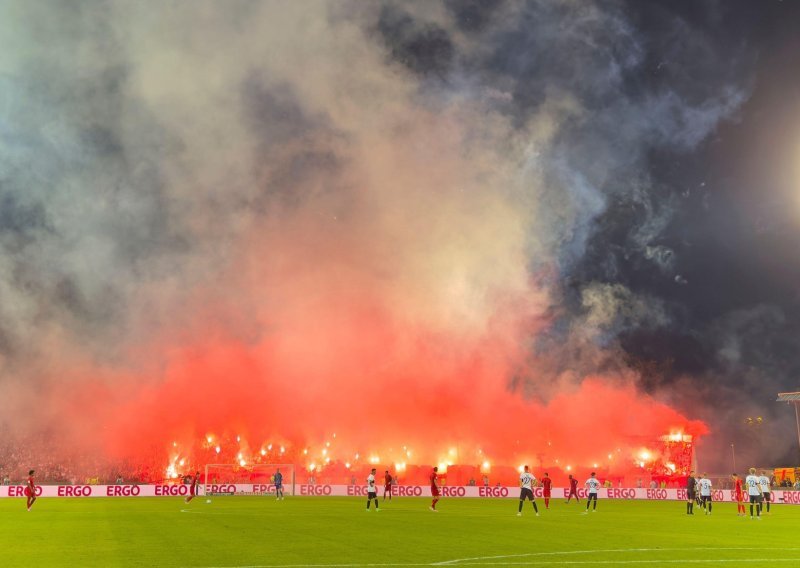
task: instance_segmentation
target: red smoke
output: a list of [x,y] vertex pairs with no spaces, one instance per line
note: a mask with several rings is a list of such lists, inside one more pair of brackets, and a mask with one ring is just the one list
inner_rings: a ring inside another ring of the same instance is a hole
[[[103,439],[112,455],[135,458],[141,452],[161,451],[164,464],[178,454],[171,444],[175,440],[191,462],[204,462],[195,449],[209,435],[243,451],[248,460],[269,444],[286,445],[288,455],[302,467],[324,466],[324,457],[341,462],[365,463],[373,455],[383,464],[491,463],[515,466],[525,462],[561,467],[588,468],[600,463],[606,471],[624,472],[633,468],[638,452],[666,433],[682,432],[698,436],[706,431],[702,423],[689,420],[673,409],[637,392],[632,383],[597,376],[555,393],[537,393],[533,382],[531,400],[510,389],[508,377],[523,355],[521,344],[508,329],[520,328],[517,316],[494,319],[481,336],[428,330],[392,320],[389,315],[370,302],[369,295],[353,294],[349,307],[340,302],[311,305],[309,314],[253,339],[235,337],[213,324],[197,332],[191,345],[167,349],[160,378],[148,381],[114,380],[126,386],[103,403],[110,410]],[[320,453],[325,441],[332,443],[325,457]],[[539,394],[550,402],[536,402]]]
[[[332,219],[319,217],[316,209],[293,214],[263,231],[254,231],[240,254],[185,294],[173,320],[153,330],[153,336],[130,349],[128,359],[137,361],[126,374],[84,365],[77,394],[59,398],[57,408],[67,409],[80,437],[92,436],[114,459],[157,455],[164,466],[180,452],[189,468],[209,460],[198,448],[209,434],[226,445],[221,458],[230,459],[231,444],[248,459],[270,443],[286,445],[286,455],[304,467],[324,461],[361,463],[373,456],[383,464],[484,463],[518,466],[522,462],[626,470],[633,466],[636,452],[668,432],[704,433],[705,426],[636,391],[630,378],[589,376],[579,384],[556,387],[537,383],[535,364],[529,363],[529,343],[545,325],[546,290],[490,279],[496,267],[475,247],[458,245],[449,257],[432,256],[421,266],[401,253],[412,248],[404,241],[391,256],[393,238],[370,239],[362,236],[363,218],[341,228]],[[510,378],[523,367],[533,379],[512,389]],[[92,429],[80,413],[90,407],[92,411]],[[486,273],[487,280],[476,285],[473,279]],[[331,442],[329,453],[321,455],[324,442]],[[401,231],[414,244],[420,237]]]
[[[75,362],[63,357],[52,412],[64,438],[97,441],[111,458],[156,459],[165,465],[181,452],[188,469],[210,459],[197,450],[209,433],[226,444],[221,459],[242,453],[248,459],[270,442],[284,444],[289,457],[303,466],[322,463],[321,445],[329,441],[331,462],[361,462],[372,457],[384,464],[483,463],[518,465],[523,462],[628,469],[641,447],[670,432],[704,433],[704,426],[637,392],[630,377],[591,377],[557,386],[537,379],[530,344],[548,323],[549,290],[529,277],[525,214],[500,192],[462,193],[460,154],[444,151],[452,145],[452,129],[431,127],[435,117],[410,121],[422,125],[431,147],[439,135],[440,158],[418,169],[419,150],[400,150],[381,137],[353,163],[373,165],[383,159],[388,172],[351,172],[354,188],[316,196],[297,208],[277,210],[245,229],[218,251],[209,246],[213,269],[184,270],[185,289],[164,291],[157,285],[136,290],[141,309],[129,315],[133,331],[118,358],[103,369],[90,354]],[[452,180],[432,194],[425,184],[438,177]],[[522,369],[527,382],[511,387],[511,379]],[[198,227],[213,227],[213,218],[200,217]]]
[[[20,129],[42,124],[41,148],[27,142],[19,172],[52,172],[49,161],[69,167],[41,192],[41,229],[41,243],[19,245],[25,254],[0,266],[9,280],[2,340],[10,329],[32,353],[18,363],[0,359],[5,386],[0,411],[15,436],[52,440],[78,456],[167,463],[181,453],[188,468],[208,460],[207,435],[224,446],[219,458],[258,454],[265,443],[285,444],[288,456],[304,465],[322,460],[321,448],[329,441],[332,462],[377,457],[382,463],[554,463],[581,466],[620,460],[630,466],[641,446],[674,430],[700,435],[705,427],[635,390],[635,377],[577,377],[557,383],[538,378],[533,346],[558,304],[557,293],[534,279],[566,258],[579,259],[589,227],[604,209],[606,177],[637,162],[651,132],[635,122],[614,152],[587,150],[586,161],[571,171],[572,154],[558,150],[577,135],[563,132],[586,122],[590,139],[596,138],[581,103],[584,87],[571,91],[559,78],[542,102],[519,116],[511,110],[517,81],[486,84],[477,76],[452,83],[423,80],[396,63],[374,33],[381,6],[286,2],[249,4],[239,12],[222,2],[201,11],[173,2],[158,18],[173,25],[154,26],[151,7],[130,2],[105,14],[125,48],[108,50],[105,31],[96,38],[81,26],[31,50],[29,33],[10,34],[24,49],[7,50],[20,74],[65,68],[63,75],[20,80]],[[576,318],[574,342],[591,351],[596,337],[622,319],[649,321],[648,303],[613,286],[585,286],[586,333]],[[74,14],[22,12],[32,23],[50,17],[56,28]],[[59,108],[29,94],[27,85],[46,84]],[[470,53],[480,54],[485,46],[456,33]],[[27,281],[41,271],[40,291]],[[503,17],[517,22],[516,8]]]

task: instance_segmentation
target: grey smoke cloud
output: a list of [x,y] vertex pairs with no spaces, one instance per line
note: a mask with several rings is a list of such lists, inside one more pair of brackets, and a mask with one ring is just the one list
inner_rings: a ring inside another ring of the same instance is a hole
[[[741,50],[727,51],[677,17],[668,19],[663,60],[653,61],[651,39],[635,26],[623,2],[239,2],[171,2],[157,6],[119,2],[78,3],[6,1],[0,25],[0,381],[24,392],[60,378],[57,370],[99,368],[102,380],[119,381],[118,369],[145,371],[135,379],[156,382],[170,346],[192,341],[218,327],[252,344],[313,312],[327,319],[332,302],[357,303],[357,289],[400,319],[477,344],[495,324],[499,306],[549,324],[520,332],[514,317],[499,332],[508,342],[530,347],[525,379],[535,384],[575,385],[585,374],[626,368],[619,337],[633,330],[678,326],[669,302],[620,278],[620,264],[634,259],[653,264],[669,285],[679,283],[681,253],[666,241],[681,203],[652,176],[652,153],[691,153],[740,108],[750,93]],[[735,323],[724,328],[721,357],[735,366],[741,344]],[[603,220],[623,210],[622,237],[606,248]],[[17,416],[6,402],[5,419]]]

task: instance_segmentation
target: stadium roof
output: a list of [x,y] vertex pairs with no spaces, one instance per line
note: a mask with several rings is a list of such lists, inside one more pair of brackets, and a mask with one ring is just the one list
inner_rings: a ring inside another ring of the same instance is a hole
[[794,392],[790,393],[779,393],[776,401],[787,402],[800,401],[800,392]]

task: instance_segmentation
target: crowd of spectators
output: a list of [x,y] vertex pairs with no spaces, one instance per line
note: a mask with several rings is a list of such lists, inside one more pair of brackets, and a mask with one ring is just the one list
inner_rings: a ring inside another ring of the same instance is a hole
[[155,480],[161,480],[164,476],[164,458],[154,453],[135,460],[129,459],[112,460],[98,454],[88,453],[65,454],[40,442],[32,441],[24,444],[11,444],[7,442],[0,442],[0,482],[5,485],[21,483],[27,478],[27,472],[31,469],[35,469],[37,482],[47,484],[101,484],[124,483],[145,483]]
[[[179,481],[182,474],[203,468],[204,464],[215,463],[236,464],[242,457],[238,439],[210,440],[183,453],[177,444],[170,448],[154,447],[148,450],[138,449],[136,458],[109,458],[100,452],[76,451],[65,453],[51,446],[44,439],[28,440],[24,443],[12,443],[8,437],[0,436],[0,483],[6,485],[23,483],[30,469],[36,470],[36,482],[46,484],[118,484],[129,483],[140,484]],[[360,484],[371,465],[361,463],[358,467],[332,462],[322,470],[308,469],[299,466],[295,472],[299,481],[309,483]],[[301,463],[306,456],[278,445],[248,454],[247,459],[250,464]],[[685,486],[685,478],[657,476],[633,479],[606,479],[606,486],[625,486],[632,483],[636,487],[664,488]],[[408,472],[392,472],[395,480],[401,483],[424,483],[429,473],[429,468],[414,466],[419,472],[412,474],[410,465]],[[450,480],[458,484],[490,486],[489,476],[483,473]],[[795,483],[790,477],[772,478],[774,488],[800,490],[800,475]],[[729,476],[718,476],[713,481],[716,489],[731,489],[732,483]],[[514,471],[503,481],[513,483]],[[181,466],[168,472],[168,463]],[[447,483],[447,475],[443,475],[440,482]],[[491,484],[501,483],[496,479],[492,479]]]

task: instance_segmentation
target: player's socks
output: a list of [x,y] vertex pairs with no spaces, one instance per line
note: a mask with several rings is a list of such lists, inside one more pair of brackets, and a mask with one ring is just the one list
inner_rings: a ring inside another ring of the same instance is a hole
[[549,509],[549,498],[545,498],[544,500],[546,509]]
[[687,515],[690,514],[690,504],[688,501],[686,504],[686,513]]
[[538,516],[538,509],[537,505],[535,501],[532,501],[532,504],[534,509]]

